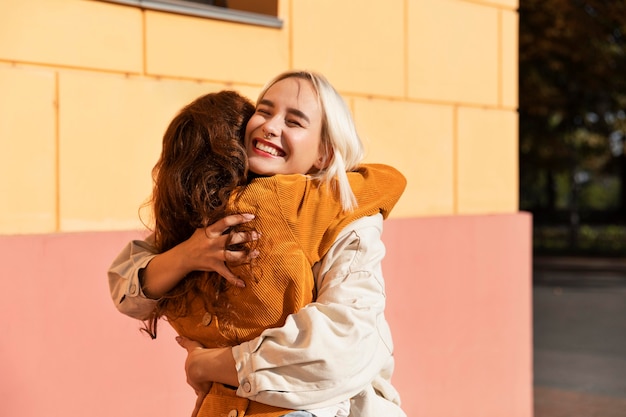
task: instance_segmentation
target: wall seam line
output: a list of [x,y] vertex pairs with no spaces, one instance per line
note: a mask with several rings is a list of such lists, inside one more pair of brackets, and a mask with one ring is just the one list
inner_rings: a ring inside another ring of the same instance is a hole
[[293,12],[294,2],[289,0],[289,9],[288,13],[289,21],[288,45],[289,55],[289,60],[288,64],[289,68],[294,69],[294,57],[293,59],[294,51],[293,45],[294,43],[293,39],[294,37],[294,28],[293,21],[294,23]]
[[143,76],[147,75],[147,34],[146,11],[142,9],[142,49],[143,53],[142,60],[142,64]]
[[459,158],[458,155],[458,148],[459,144],[458,135],[458,120],[459,114],[458,110],[459,108],[456,104],[453,108],[453,112],[452,129],[453,133],[452,144],[452,171],[453,185],[452,183],[453,201],[452,208],[453,214],[458,215],[459,213],[459,199],[458,192],[459,194],[458,175],[459,170],[458,163]]
[[504,99],[503,88],[504,56],[503,58],[504,53],[503,48],[504,48],[503,41],[503,14],[501,10],[498,10],[497,13],[497,52],[498,56],[497,60],[498,70],[498,78],[497,85],[498,95],[497,99],[498,107],[502,107]]
[[55,71],[54,105],[55,109],[54,125],[55,133],[54,132],[55,140],[55,198],[55,212],[54,229],[56,232],[60,232],[61,224],[61,212],[60,214],[61,206],[60,202],[61,194],[61,181],[60,177],[61,173],[60,148],[60,96],[60,90],[59,86],[60,82],[60,75],[58,71]]
[[409,52],[410,54],[409,45],[409,16],[408,18],[409,10],[409,5],[408,0],[405,0],[404,3],[404,94],[405,98],[409,98]]

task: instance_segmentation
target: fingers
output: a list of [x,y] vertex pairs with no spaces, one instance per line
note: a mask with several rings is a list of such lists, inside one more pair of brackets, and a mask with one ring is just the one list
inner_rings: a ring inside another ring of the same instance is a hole
[[258,240],[260,237],[260,233],[256,231],[246,231],[242,232],[237,232],[229,234],[231,238],[230,241],[230,245],[236,245],[249,242]]
[[227,216],[216,222],[206,228],[207,236],[211,237],[215,237],[221,235],[230,228],[234,226],[248,222],[254,219],[255,216],[253,214],[246,213],[242,214],[238,214],[232,215]]
[[186,349],[189,353],[190,352],[196,349],[203,349],[204,347],[203,345],[196,341],[194,341],[185,337],[181,336],[178,336],[175,338],[179,345]]
[[228,268],[224,262],[220,265],[216,265],[215,271],[230,283],[235,286],[241,288],[245,288],[245,282],[232,273]]
[[255,216],[251,214],[238,214],[227,216],[205,228],[199,228],[183,243],[184,247],[180,251],[184,259],[184,264],[189,270],[214,271],[221,275],[232,285],[243,288],[246,283],[231,272],[225,262],[234,264],[246,262],[258,256],[258,251],[244,247],[245,243],[257,240],[261,234],[254,231],[233,232],[229,234],[223,233],[233,226],[251,221]]

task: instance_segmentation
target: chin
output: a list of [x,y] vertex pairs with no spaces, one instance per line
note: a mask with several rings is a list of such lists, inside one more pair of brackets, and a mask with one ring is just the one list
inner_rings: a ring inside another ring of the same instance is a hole
[[253,175],[258,177],[259,176],[268,176],[275,175],[275,171],[265,168],[259,168],[252,166],[249,167],[249,172]]

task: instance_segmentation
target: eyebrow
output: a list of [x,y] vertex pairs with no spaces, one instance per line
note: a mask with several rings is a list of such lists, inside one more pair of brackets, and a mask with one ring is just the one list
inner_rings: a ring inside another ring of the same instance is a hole
[[[303,119],[308,123],[310,123],[310,120],[306,114],[298,109],[294,108],[287,108],[287,113],[292,114]],[[265,99],[263,99],[257,104],[262,105],[266,105],[272,108],[274,108],[275,107],[273,102],[269,100]]]

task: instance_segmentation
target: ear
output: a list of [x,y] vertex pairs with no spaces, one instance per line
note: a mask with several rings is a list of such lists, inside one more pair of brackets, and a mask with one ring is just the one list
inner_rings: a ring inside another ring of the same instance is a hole
[[314,167],[318,170],[322,170],[327,168],[330,164],[333,158],[334,154],[332,147],[328,146],[330,147],[324,148],[326,147],[321,147],[318,158],[314,164]]

